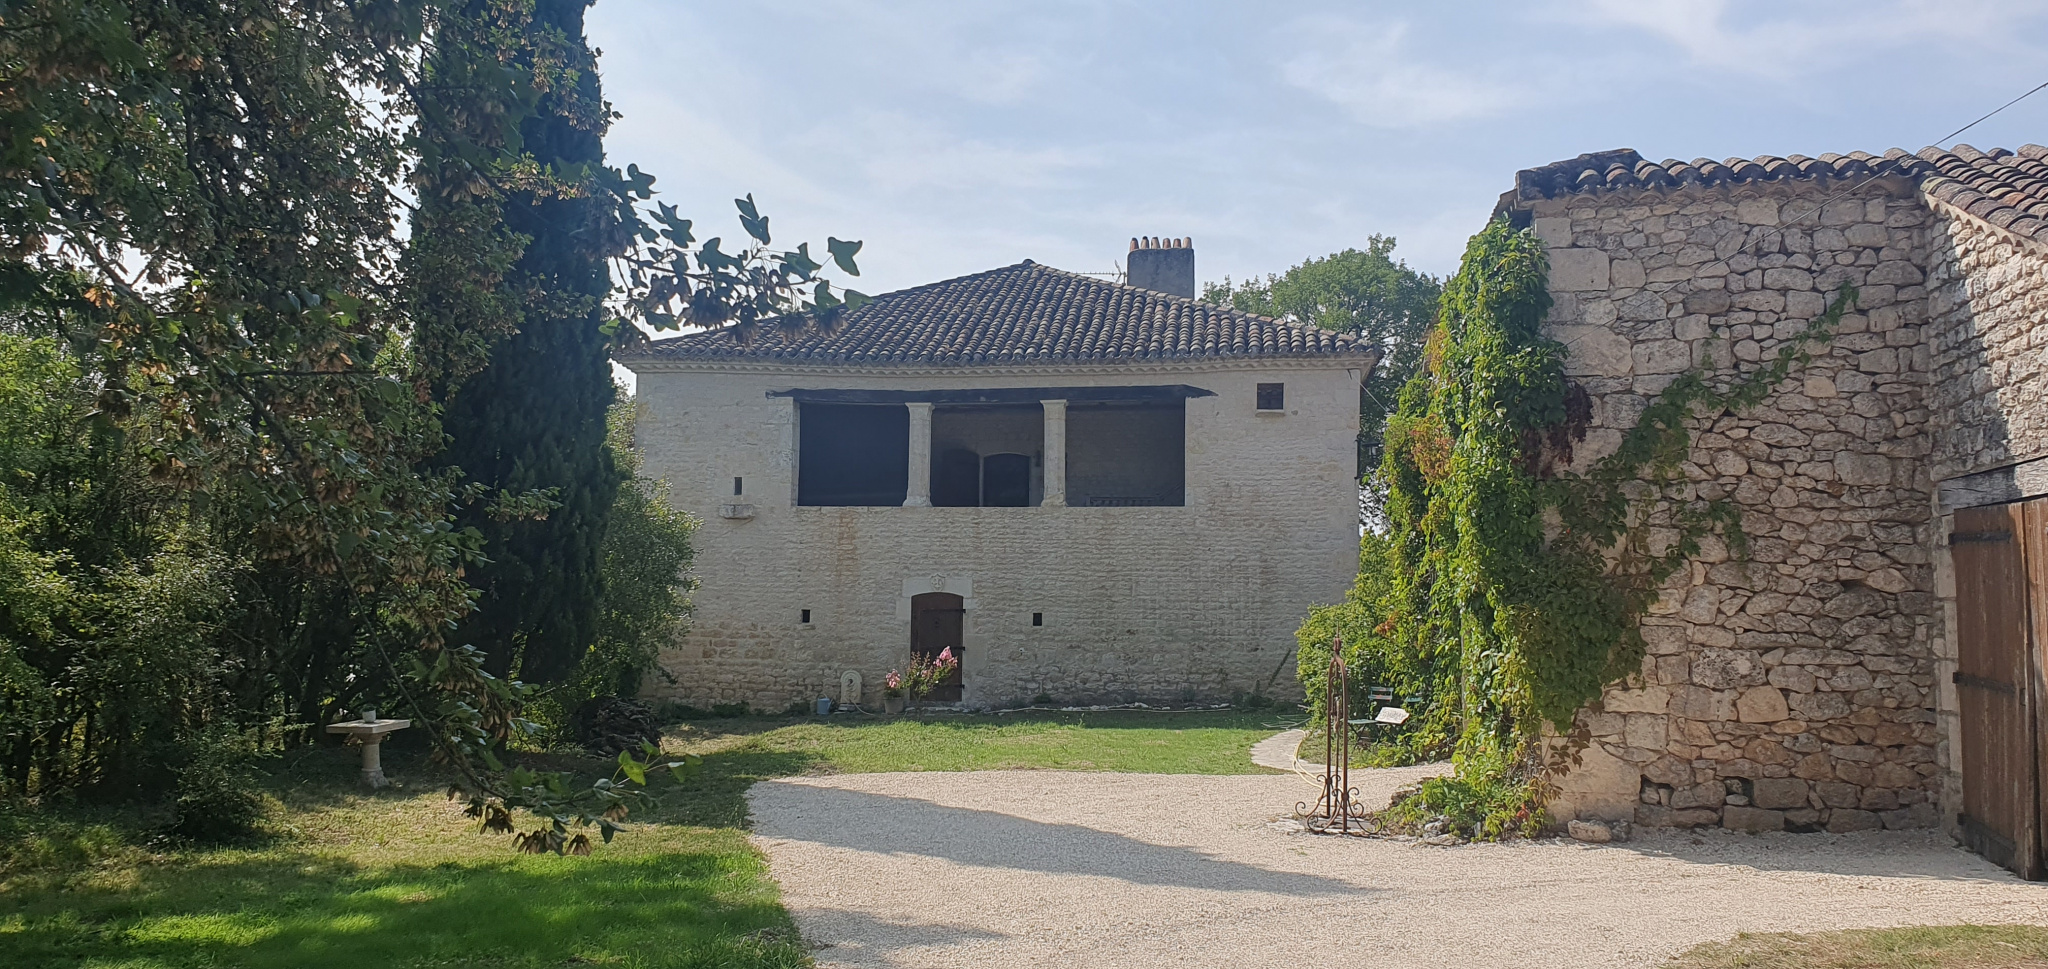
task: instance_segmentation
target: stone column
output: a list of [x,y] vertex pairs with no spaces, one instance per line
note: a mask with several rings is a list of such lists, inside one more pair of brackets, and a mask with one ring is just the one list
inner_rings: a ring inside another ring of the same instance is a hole
[[907,406],[909,415],[908,486],[904,507],[930,507],[931,423],[933,404],[929,402],[908,402]]
[[1067,400],[1041,400],[1044,413],[1042,477],[1042,507],[1066,507],[1066,426]]

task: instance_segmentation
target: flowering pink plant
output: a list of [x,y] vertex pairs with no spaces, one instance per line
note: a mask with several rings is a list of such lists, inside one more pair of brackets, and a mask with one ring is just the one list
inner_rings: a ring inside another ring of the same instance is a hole
[[959,661],[949,647],[928,660],[914,657],[908,670],[902,678],[902,686],[913,701],[919,700],[930,693],[958,667]]
[[903,675],[899,672],[893,670],[886,674],[884,681],[884,696],[889,697],[900,697],[903,692]]

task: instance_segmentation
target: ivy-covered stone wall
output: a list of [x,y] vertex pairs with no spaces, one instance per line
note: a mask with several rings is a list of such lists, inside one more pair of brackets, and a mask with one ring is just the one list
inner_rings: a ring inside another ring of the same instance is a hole
[[[1882,179],[1815,208],[1842,186],[1795,183],[1720,189],[1680,188],[1524,202],[1535,231],[1549,248],[1554,307],[1545,332],[1570,347],[1566,368],[1593,399],[1592,427],[1574,454],[1575,471],[1610,453],[1658,393],[1692,367],[1725,381],[1756,368],[1821,314],[1842,282],[1858,287],[1858,301],[1808,362],[1755,408],[1723,414],[1696,431],[1682,472],[1695,498],[1733,501],[1749,541],[1746,558],[1709,535],[1698,558],[1673,577],[1640,623],[1647,650],[1639,673],[1612,687],[1578,718],[1590,739],[1552,804],[1553,816],[1625,819],[1653,825],[1840,831],[1935,824],[1942,766],[1934,683],[1942,626],[1930,551],[1935,531],[1925,459],[1929,449],[1924,279],[1931,215],[1908,183]],[[1651,551],[1658,551],[1660,522],[1651,521]]]

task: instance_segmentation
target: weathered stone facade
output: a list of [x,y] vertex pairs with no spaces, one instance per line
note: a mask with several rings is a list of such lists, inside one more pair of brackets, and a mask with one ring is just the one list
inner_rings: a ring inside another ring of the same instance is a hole
[[1592,739],[1554,808],[1561,817],[1625,819],[1656,825],[1837,831],[1953,823],[1958,789],[1954,725],[1952,584],[1946,578],[1944,483],[2048,453],[2048,302],[2043,247],[1935,200],[1908,171],[1857,178],[1706,179],[1691,179],[1502,202],[1551,246],[1552,334],[1572,349],[1567,367],[1594,399],[1593,427],[1576,457],[1580,467],[1610,452],[1652,399],[1680,373],[1698,365],[1725,381],[1759,366],[1823,312],[1834,289],[1846,280],[1861,292],[1832,338],[1755,410],[1713,417],[1695,433],[1684,473],[1693,497],[1734,501],[1751,544],[1746,562],[1710,539],[1698,561],[1673,579],[1641,625],[1649,649],[1641,671],[1580,716]]
[[[1244,690],[1298,697],[1292,662],[1293,632],[1310,605],[1339,599],[1357,571],[1355,461],[1357,375],[1344,369],[1254,368],[1145,374],[1137,368],[1089,372],[933,373],[897,376],[861,371],[727,374],[667,371],[642,363],[638,444],[648,474],[666,482],[674,505],[702,518],[696,568],[701,577],[690,631],[660,662],[678,679],[651,685],[657,694],[695,703],[745,701],[767,710],[819,696],[838,697],[843,672],[858,671],[872,701],[886,671],[904,666],[910,653],[910,596],[944,590],[966,597],[964,701],[969,708],[1020,705],[1043,693],[1061,702],[1214,701]],[[1216,394],[1186,401],[1187,495],[1182,507],[802,507],[792,501],[795,404],[766,394],[793,386],[978,388],[1113,385],[1136,380],[1191,383]],[[1277,414],[1254,409],[1256,383],[1284,382],[1290,407]],[[744,476],[751,518],[722,518],[734,476]]]

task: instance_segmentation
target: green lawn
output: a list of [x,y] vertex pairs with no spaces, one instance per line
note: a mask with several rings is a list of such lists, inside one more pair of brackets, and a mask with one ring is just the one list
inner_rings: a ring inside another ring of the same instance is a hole
[[705,755],[704,769],[687,787],[667,799],[679,820],[695,824],[732,826],[745,824],[744,790],[757,780],[802,774],[1015,769],[1045,769],[1188,774],[1239,774],[1267,772],[1249,763],[1249,746],[1285,727],[1291,713],[1221,711],[1188,713],[1108,711],[1081,713],[1037,712],[996,717],[952,716],[881,718],[845,714],[821,719],[738,719],[694,721],[671,730],[669,748]]
[[0,851],[0,965],[28,967],[550,967],[579,964],[631,967],[797,967],[810,962],[761,860],[738,830],[659,823],[639,825],[627,836],[585,858],[514,855],[505,836],[483,836],[433,784],[420,783],[426,768],[411,756],[386,756],[395,772],[415,779],[410,790],[357,794],[347,788],[348,754],[315,757],[313,777],[281,783],[270,843],[244,849],[151,849],[140,817],[115,815],[98,824],[76,815],[10,815],[0,821],[11,847]]
[[758,779],[804,773],[1031,768],[1197,773],[1253,773],[1246,750],[1273,730],[1274,714],[1194,714],[1101,713],[975,718],[699,721],[673,731],[669,747],[705,753],[704,769],[623,837],[586,858],[515,855],[504,836],[479,836],[414,754],[387,749],[386,766],[410,785],[370,795],[353,789],[352,751],[319,751],[277,771],[270,839],[256,846],[208,851],[155,844],[147,833],[155,819],[133,812],[66,810],[0,812],[0,966],[183,969],[227,967],[529,967],[577,965],[640,967],[777,967],[810,965],[761,857],[745,842],[745,788]]
[[1731,941],[1701,945],[1665,963],[1666,969],[2041,969],[2048,966],[2048,928],[2019,925],[1964,925],[1855,930],[1810,934],[1744,934]]

